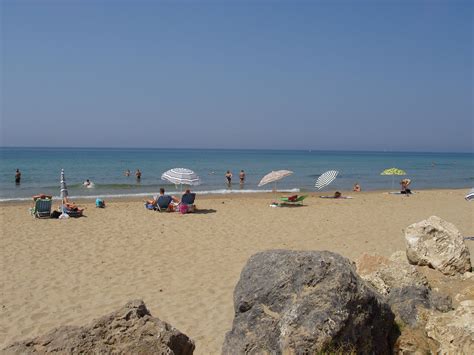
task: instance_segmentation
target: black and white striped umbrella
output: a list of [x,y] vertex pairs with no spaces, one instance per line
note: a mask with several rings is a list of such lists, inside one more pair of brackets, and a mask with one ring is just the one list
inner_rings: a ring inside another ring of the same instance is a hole
[[474,188],[472,189],[471,189],[465,197],[465,198],[467,201],[471,201],[474,200]]
[[315,186],[318,190],[328,185],[333,181],[334,181],[337,176],[339,172],[335,170],[329,170],[331,171],[327,171],[321,175],[319,177],[316,181]]
[[65,178],[64,169],[61,169],[60,186],[60,196],[62,200],[68,197],[68,191]]
[[68,218],[69,216],[65,211],[65,207],[64,203],[68,196],[68,191],[65,178],[64,169],[61,169],[60,182],[60,187],[61,207],[61,215],[58,217],[61,219]]
[[175,168],[169,170],[162,174],[161,179],[168,181],[176,185],[200,185],[200,179],[198,175],[190,169],[182,168]]

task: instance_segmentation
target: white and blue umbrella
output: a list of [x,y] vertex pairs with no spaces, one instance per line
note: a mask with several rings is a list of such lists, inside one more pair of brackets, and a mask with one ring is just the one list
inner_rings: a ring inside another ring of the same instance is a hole
[[335,180],[339,172],[335,170],[329,170],[331,171],[327,171],[321,175],[320,174],[319,178],[316,180],[315,187],[319,190],[328,185]]
[[465,198],[467,201],[471,201],[474,200],[474,188],[472,189],[471,189],[465,197]]
[[183,168],[173,168],[163,173],[161,177],[162,180],[168,181],[176,185],[199,185],[201,182],[199,176],[193,171],[189,169]]

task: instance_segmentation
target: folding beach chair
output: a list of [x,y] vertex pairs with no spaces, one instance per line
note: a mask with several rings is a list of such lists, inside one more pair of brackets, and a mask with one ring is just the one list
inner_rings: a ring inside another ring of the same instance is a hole
[[183,213],[189,213],[194,212],[195,208],[194,202],[195,200],[196,194],[194,193],[185,193],[182,197],[178,207],[179,212]]
[[31,210],[31,214],[37,218],[50,218],[52,205],[52,199],[46,198],[36,198],[34,207]]

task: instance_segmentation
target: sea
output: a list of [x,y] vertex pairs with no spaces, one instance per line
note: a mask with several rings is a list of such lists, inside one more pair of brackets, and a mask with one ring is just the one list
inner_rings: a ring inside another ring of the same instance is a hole
[[[156,194],[160,187],[164,187],[168,193],[179,193],[184,187],[174,185],[160,178],[164,171],[179,167],[191,169],[199,175],[202,184],[191,187],[195,191],[204,194],[245,193],[268,192],[275,188],[283,192],[316,192],[315,181],[324,171],[339,170],[337,178],[320,192],[349,191],[356,182],[365,190],[398,190],[400,178],[410,178],[412,190],[453,188],[460,189],[471,189],[474,185],[474,153],[367,152],[292,150],[235,150],[213,149],[126,149],[104,148],[0,148],[0,201],[12,201],[29,200],[34,195],[41,193],[56,196],[60,195],[60,171],[64,169],[69,196],[85,198],[104,198],[130,196],[150,196]],[[272,171],[285,169],[295,172],[274,184],[257,187],[263,176]],[[404,170],[407,176],[383,176],[380,172],[393,167]],[[231,186],[227,186],[225,174],[228,169],[234,174]],[[15,170],[20,169],[22,175],[20,184],[15,184]],[[242,186],[238,178],[240,170],[245,170],[246,180]],[[88,178],[93,184],[92,188],[83,187],[83,183]],[[135,177],[136,168],[141,170],[142,176],[139,182]],[[130,177],[123,174],[127,170],[131,171]]]

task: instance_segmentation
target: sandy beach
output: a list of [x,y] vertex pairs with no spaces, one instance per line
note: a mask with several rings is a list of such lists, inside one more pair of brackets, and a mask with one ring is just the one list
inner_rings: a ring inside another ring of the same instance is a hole
[[[107,209],[96,209],[92,200],[81,201],[87,217],[67,220],[47,219],[39,220],[29,216],[30,203],[5,203],[0,205],[1,231],[1,279],[0,348],[14,341],[39,335],[55,327],[66,324],[81,325],[118,308],[131,299],[143,299],[153,315],[171,324],[196,341],[196,354],[215,354],[220,352],[225,333],[231,328],[233,316],[233,290],[246,260],[254,253],[269,249],[328,250],[337,252],[353,260],[363,253],[374,253],[387,256],[398,250],[404,250],[403,228],[434,214],[456,225],[464,236],[474,236],[474,204],[463,199],[466,190],[425,190],[408,197],[380,192],[344,193],[355,197],[347,200],[320,199],[317,194],[310,194],[303,207],[275,208],[268,207],[275,195],[265,194],[197,196],[198,212],[193,214],[163,213],[145,210],[140,199],[107,200]],[[474,255],[474,241],[466,241],[472,255]]]

